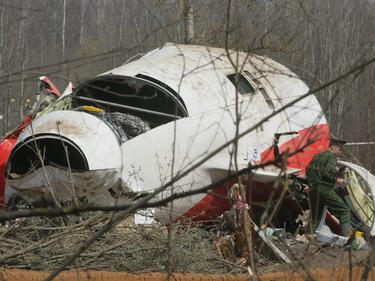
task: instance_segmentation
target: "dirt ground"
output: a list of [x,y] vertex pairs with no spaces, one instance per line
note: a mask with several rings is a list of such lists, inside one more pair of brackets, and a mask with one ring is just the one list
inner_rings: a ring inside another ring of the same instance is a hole
[[[304,272],[282,272],[254,275],[250,276],[249,274],[234,275],[224,274],[226,275],[212,274],[185,274],[177,273],[169,275],[162,273],[151,273],[138,275],[120,272],[86,271],[73,271],[60,273],[56,280],[73,281],[102,281],[107,280],[120,281],[163,281],[167,280],[180,281],[244,281],[250,280],[269,281],[301,281],[308,280],[331,281],[335,280],[340,281],[360,281],[363,274],[363,267],[355,267],[350,270],[347,268],[339,268],[327,269],[311,270]],[[36,281],[43,280],[48,276],[48,272],[42,272],[8,269],[0,271],[0,280],[5,281],[17,281],[21,280]],[[374,280],[375,274],[375,269],[369,272],[368,280]]]
[[265,264],[259,268],[258,272],[267,273],[274,272],[293,271],[297,271],[305,269],[330,269],[341,268],[362,267],[365,265],[370,252],[369,250],[360,250],[356,251],[351,249],[350,247],[342,248],[327,245],[323,246],[319,245],[313,241],[309,244],[296,244],[290,246],[290,251],[286,250],[285,252],[289,255],[294,262],[291,264],[287,264],[279,261],[271,263]]

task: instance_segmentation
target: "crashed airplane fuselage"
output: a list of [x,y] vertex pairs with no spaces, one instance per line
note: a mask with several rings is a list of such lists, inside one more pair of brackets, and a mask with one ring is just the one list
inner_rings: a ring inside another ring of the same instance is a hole
[[[274,159],[273,143],[275,134],[286,132],[297,132],[280,136],[280,152],[288,150],[291,155],[287,162],[287,171],[302,174],[313,156],[328,147],[328,126],[317,99],[312,95],[290,106],[273,116],[274,112],[307,92],[308,88],[293,72],[269,58],[216,48],[167,44],[148,53],[141,58],[107,72],[83,83],[72,92],[63,94],[53,106],[49,107],[24,130],[11,153],[6,168],[7,199],[20,195],[34,205],[42,203],[56,204],[72,200],[111,204],[124,194],[140,194],[150,192],[180,173],[193,167],[203,159],[207,159],[173,185],[173,192],[193,190],[225,178],[229,172]],[[219,196],[208,194],[199,194],[175,200],[173,216],[197,219],[212,219],[230,207],[229,202]],[[280,174],[280,169],[274,166],[254,171],[252,179],[252,194],[259,200],[267,200],[272,184]],[[251,128],[267,116],[265,120],[253,130],[210,157],[206,157],[225,143]],[[225,196],[229,187],[217,187],[214,191]],[[162,198],[169,196],[172,191],[168,188],[157,197]],[[157,211],[158,217],[163,218],[164,210]],[[300,153],[292,153],[306,146]]]

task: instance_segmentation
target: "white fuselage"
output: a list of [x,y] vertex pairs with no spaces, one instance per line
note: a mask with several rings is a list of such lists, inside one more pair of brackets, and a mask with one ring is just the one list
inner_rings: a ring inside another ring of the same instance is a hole
[[[180,192],[199,188],[217,181],[227,176],[229,172],[246,167],[251,163],[260,163],[272,157],[266,153],[272,146],[275,133],[294,131],[300,132],[299,143],[293,143],[293,137],[282,137],[280,144],[286,143],[293,150],[313,139],[316,145],[291,164],[291,168],[304,169],[307,161],[317,152],[325,148],[328,135],[328,128],[320,106],[314,96],[309,96],[268,119],[259,126],[250,131],[253,126],[291,101],[308,92],[308,87],[291,71],[270,59],[245,53],[205,47],[168,44],[163,47],[149,52],[139,60],[129,63],[105,73],[101,76],[109,75],[134,77],[140,74],[157,80],[177,93],[185,107],[188,116],[168,122],[154,128],[123,143],[114,141],[114,134],[104,122],[86,112],[66,111],[54,111],[43,115],[33,122],[33,126],[26,129],[19,139],[19,143],[32,135],[52,134],[56,136],[63,136],[79,147],[87,159],[90,172],[105,170],[117,171],[119,181],[109,181],[135,192],[150,192],[183,172],[192,169],[189,173],[159,195],[158,199],[167,197],[173,192]],[[174,217],[186,214],[196,204],[205,198],[206,194],[199,194],[174,201]],[[22,190],[49,184],[47,179],[36,184],[19,178],[7,180],[8,185],[17,190]],[[237,72],[254,91],[243,94],[227,76],[236,77]],[[237,141],[231,143],[213,155],[211,153],[245,131],[249,132]],[[72,133],[71,126],[79,130]],[[195,167],[202,159],[206,161]],[[58,193],[58,187],[53,192]]]

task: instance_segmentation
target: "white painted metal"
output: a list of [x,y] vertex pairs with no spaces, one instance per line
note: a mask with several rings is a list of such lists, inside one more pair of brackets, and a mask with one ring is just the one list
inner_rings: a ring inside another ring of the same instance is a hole
[[[375,200],[374,202],[375,194],[375,176],[366,169],[365,168],[350,162],[340,161],[338,161],[338,163],[354,171],[367,183],[369,190],[370,191],[373,204],[373,208],[375,211]],[[375,225],[373,220],[370,232],[371,236],[375,236]]]
[[[256,90],[254,95],[244,96],[238,95],[239,106],[236,113],[236,88],[226,76],[236,72],[224,49],[168,44],[162,47],[154,50],[139,59],[102,74],[109,74],[126,76],[147,75],[167,85],[180,95],[190,116],[157,127],[122,144],[120,149],[110,128],[97,118],[87,113],[67,111],[59,111],[48,113],[33,122],[34,133],[47,133],[61,134],[70,139],[82,149],[89,162],[90,170],[121,168],[121,180],[124,187],[141,192],[153,190],[180,172],[190,168],[200,160],[235,136],[237,124],[240,134],[273,112],[261,92],[262,87],[271,99],[275,110],[308,91],[308,87],[288,69],[268,58],[241,52],[229,51],[232,60],[236,61],[238,56],[238,68],[249,73],[246,77]],[[319,104],[315,97],[311,96],[270,119],[258,128],[239,140],[237,157],[233,157],[233,144],[227,147],[175,184],[172,190],[183,191],[198,188],[225,177],[230,170],[235,170],[236,165],[243,168],[249,164],[249,152],[263,151],[272,145],[274,133],[289,131],[298,131],[319,124],[326,123]],[[175,217],[183,214],[197,202],[202,199],[203,195],[197,195],[175,201]],[[30,127],[19,139],[23,139],[31,135]],[[158,198],[167,196],[173,191],[169,188]],[[281,142],[288,141],[288,137],[282,137]],[[60,124],[58,131],[56,123]],[[238,112],[239,119],[235,118]]]
[[[88,197],[97,198],[103,195],[104,200],[110,200],[108,189],[115,187],[120,180],[122,186],[134,191],[145,192],[153,190],[180,173],[192,167],[202,159],[236,135],[236,125],[240,134],[282,106],[307,92],[309,88],[290,70],[268,58],[241,52],[229,51],[232,61],[236,62],[237,67],[233,66],[224,49],[169,44],[149,52],[141,58],[102,74],[110,74],[122,76],[134,76],[141,74],[151,77],[169,86],[180,96],[186,106],[189,116],[157,127],[120,145],[113,130],[97,117],[88,113],[72,111],[56,111],[47,113],[37,119],[21,134],[19,141],[24,140],[33,135],[50,134],[67,138],[81,149],[87,159],[90,172],[73,175],[73,186],[87,187]],[[259,153],[271,147],[275,133],[290,131],[298,131],[320,124],[327,124],[320,106],[315,96],[310,96],[273,117],[238,141],[238,157],[233,157],[233,144],[221,151],[183,178],[174,184],[173,191],[177,192],[199,188],[223,178],[227,175],[228,171],[246,167],[250,162],[259,160]],[[7,185],[30,195],[31,199],[38,196],[47,197],[48,185],[62,186],[61,190],[52,187],[52,195],[60,200],[65,200],[73,195],[81,196],[86,191],[82,189],[69,193],[72,187],[72,176],[61,170],[51,167],[44,167],[23,178],[7,180]],[[238,105],[236,110],[236,88],[226,76],[235,72],[241,69],[243,75],[256,91],[253,95],[237,95]],[[205,196],[195,195],[175,201],[174,217],[181,216]],[[372,197],[375,195],[375,177],[362,167],[351,163],[339,162],[356,171],[369,185]],[[271,181],[279,174],[278,170],[255,170],[255,180],[264,182]],[[164,215],[170,211],[168,207],[155,212],[161,220],[168,218]],[[170,195],[172,189],[168,188],[158,198]],[[71,84],[64,93],[64,97],[72,93]],[[280,140],[280,144],[292,137],[283,136]],[[375,235],[375,225],[371,229],[371,235]],[[266,101],[263,90],[270,99]],[[104,188],[96,188],[98,183]],[[49,181],[44,177],[47,172]]]
[[23,131],[18,140],[19,142],[35,135],[44,134],[51,134],[57,137],[61,136],[66,138],[77,145],[83,152],[87,160],[90,170],[111,169],[121,168],[122,156],[119,142],[113,130],[100,119],[91,114],[85,112],[71,111],[53,111],[38,118],[29,126]]
[[59,98],[58,100],[60,100],[64,97],[71,94],[73,91],[73,86],[72,82],[69,82],[67,86],[62,94]]
[[7,179],[8,188],[12,190],[10,194],[6,194],[6,196],[11,196],[15,190],[25,199],[30,203],[34,203],[47,202],[53,205],[58,205],[62,202],[77,202],[77,200],[85,198],[87,203],[91,203],[108,205],[115,201],[108,190],[118,185],[120,169],[110,169],[96,170],[78,173],[71,173],[70,171],[50,166],[46,166],[36,170],[33,173],[17,179]]
[[[235,102],[236,90],[226,76],[235,71],[228,59],[225,50],[198,46],[184,46],[168,44],[161,48],[153,51],[138,60],[108,72],[117,75],[135,75],[140,73],[157,79],[170,86],[183,98],[190,116],[161,126],[122,145],[124,158],[122,179],[127,186],[138,191],[152,190],[181,171],[189,168],[222,144],[235,136],[236,125]],[[274,133],[292,130],[298,130],[326,122],[316,98],[312,97],[265,122],[262,127],[255,130],[239,141],[238,157],[237,162],[240,167],[246,167],[248,163],[248,152],[255,148],[259,151],[263,151],[272,145]],[[267,91],[277,108],[308,91],[308,87],[289,70],[267,58],[239,53],[240,63],[246,61],[243,69],[249,71]],[[198,188],[225,177],[228,171],[235,169],[235,162],[230,153],[234,146],[230,146],[207,161],[199,168],[174,185],[175,190],[179,191]],[[241,121],[238,126],[241,133],[272,112],[261,93],[257,90],[254,96],[239,96],[240,104]],[[181,215],[205,195],[196,195],[186,199],[181,199],[175,206],[176,215]],[[169,196],[170,189],[160,196]],[[232,58],[236,57],[236,53],[230,50]],[[281,141],[286,141],[289,137],[284,137]],[[218,170],[226,171],[219,174]],[[173,165],[174,171],[170,170]],[[174,138],[176,145],[174,149]]]

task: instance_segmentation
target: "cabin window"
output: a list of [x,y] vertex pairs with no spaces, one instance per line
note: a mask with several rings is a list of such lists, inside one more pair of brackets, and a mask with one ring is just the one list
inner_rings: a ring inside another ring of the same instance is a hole
[[257,88],[265,100],[267,104],[270,109],[275,110],[275,107],[271,99],[261,83],[260,84],[259,79],[253,78],[249,71],[245,70],[244,72],[249,79],[253,79],[252,80],[256,85]]
[[[227,75],[227,77],[235,87],[237,87],[238,92],[243,95],[250,95],[255,93],[255,90],[245,77],[243,77],[240,73],[234,74]],[[238,82],[237,80],[238,78]]]

